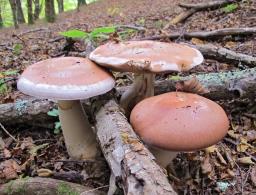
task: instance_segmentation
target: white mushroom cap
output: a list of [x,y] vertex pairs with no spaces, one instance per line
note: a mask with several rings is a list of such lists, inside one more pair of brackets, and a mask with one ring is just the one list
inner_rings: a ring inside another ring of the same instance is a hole
[[89,60],[84,58],[72,57],[63,57],[59,58],[55,58],[42,61],[34,64],[28,67],[22,74],[17,84],[18,89],[24,93],[33,96],[41,98],[50,98],[60,100],[73,100],[84,99],[103,94],[110,90],[115,86],[115,82],[112,76],[94,63]]
[[183,71],[187,71],[196,66],[202,63],[204,59],[202,55],[198,50],[182,44],[171,43],[167,43],[154,41],[129,41],[117,43],[110,42],[97,48],[90,54],[89,58],[99,64],[103,66],[111,68],[117,71],[140,72],[154,72],[152,73],[171,72],[175,71],[178,72]]

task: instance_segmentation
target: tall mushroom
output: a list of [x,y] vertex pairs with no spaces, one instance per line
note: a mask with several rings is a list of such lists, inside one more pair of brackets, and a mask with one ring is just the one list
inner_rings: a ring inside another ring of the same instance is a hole
[[172,159],[176,157],[176,153],[182,151],[193,151],[205,148],[214,144],[221,140],[227,132],[229,127],[229,121],[224,111],[217,103],[198,95],[189,93],[177,92],[171,92],[152,97],[146,99],[137,104],[131,112],[130,121],[136,133],[140,136],[143,141],[149,145],[151,150],[159,164],[165,167],[170,163]]
[[41,61],[30,66],[24,71],[18,81],[17,85],[19,90],[26,94],[40,98],[48,98],[58,100],[59,117],[60,119],[66,146],[69,156],[75,159],[85,159],[94,158],[97,153],[97,148],[96,139],[93,131],[80,103],[80,99],[84,99],[103,94],[112,89],[115,84],[113,77],[94,63],[87,59],[74,57],[60,57],[62,58],[57,58]]
[[203,56],[199,51],[195,49],[182,44],[158,42],[156,41],[128,41],[118,43],[110,42],[97,48],[90,54],[89,58],[98,64],[113,69],[114,71],[127,72],[135,72],[135,77],[134,82],[130,89],[123,94],[120,101],[121,106],[129,113],[136,104],[143,99],[154,95],[154,83],[155,73],[162,73],[187,71],[203,62]]

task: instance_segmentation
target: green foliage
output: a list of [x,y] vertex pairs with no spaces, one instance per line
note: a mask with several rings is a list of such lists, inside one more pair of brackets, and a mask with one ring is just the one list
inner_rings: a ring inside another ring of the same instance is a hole
[[13,47],[13,53],[16,55],[20,55],[21,52],[23,48],[23,45],[21,44],[15,44]]
[[0,94],[6,94],[8,91],[9,90],[7,85],[6,82],[6,78],[4,77],[8,77],[16,75],[18,72],[18,70],[6,70],[8,71],[0,72]]
[[60,183],[58,186],[57,191],[57,195],[79,195],[79,194],[76,190],[72,189],[72,187],[64,183]]
[[[61,125],[60,121],[58,121],[54,123],[54,132],[55,134],[59,134],[61,131]],[[46,113],[50,116],[57,117],[59,116],[59,111],[57,109],[53,109],[49,111]]]
[[77,38],[84,39],[86,41],[95,41],[97,39],[101,38],[106,39],[108,38],[108,34],[113,33],[116,31],[116,27],[115,26],[112,26],[108,27],[101,27],[93,29],[90,33],[86,33],[86,32],[80,30],[74,29],[62,32],[60,32],[61,35],[66,37],[69,38]]
[[231,4],[230,4],[226,6],[223,8],[221,9],[226,13],[230,13],[234,11],[238,8],[238,4],[234,3],[233,3]]
[[65,32],[60,32],[59,34],[68,38],[83,38],[88,34],[85,32],[80,30],[72,29],[74,30],[63,31]]

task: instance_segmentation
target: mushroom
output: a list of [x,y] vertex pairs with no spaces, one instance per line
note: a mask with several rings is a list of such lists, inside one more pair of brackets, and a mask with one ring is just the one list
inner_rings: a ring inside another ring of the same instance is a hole
[[58,101],[59,116],[67,150],[71,158],[76,159],[88,159],[96,157],[98,149],[97,148],[96,138],[85,113],[80,103],[80,99],[84,99],[103,94],[112,89],[115,84],[113,77],[94,63],[87,59],[74,57],[60,57],[41,61],[30,66],[24,71],[18,81],[17,86],[20,91],[26,94],[40,98],[47,98],[54,99]]
[[128,41],[126,42],[110,42],[97,48],[90,54],[89,58],[98,64],[113,69],[114,71],[127,72],[131,72],[135,73],[135,77],[134,82],[130,89],[123,94],[121,98],[120,103],[128,115],[134,106],[140,101],[147,97],[154,96],[154,79],[156,73],[162,73],[187,71],[203,62],[203,56],[199,51],[195,49],[182,44],[158,42],[156,41]]
[[171,92],[145,99],[136,105],[132,111],[130,117],[130,121],[134,129],[144,142],[151,146],[149,148],[156,158],[156,159],[161,166],[166,167],[176,156],[177,152],[193,151],[203,149],[216,143],[222,139],[227,133],[229,126],[229,122],[227,116],[222,108],[216,103],[206,98],[195,94],[179,92]]

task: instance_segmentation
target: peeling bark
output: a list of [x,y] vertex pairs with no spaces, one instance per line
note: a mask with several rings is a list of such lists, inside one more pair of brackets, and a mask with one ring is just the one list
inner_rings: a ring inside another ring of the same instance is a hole
[[110,100],[95,114],[96,122],[97,136],[103,152],[112,172],[112,178],[114,178],[117,184],[123,189],[125,194],[134,194],[138,195],[142,194],[153,195],[172,195],[176,194],[169,183],[166,176],[161,168],[156,163],[152,154],[144,146],[134,132],[123,113],[120,110],[120,108],[114,100]]

